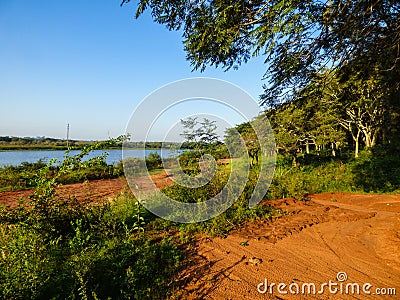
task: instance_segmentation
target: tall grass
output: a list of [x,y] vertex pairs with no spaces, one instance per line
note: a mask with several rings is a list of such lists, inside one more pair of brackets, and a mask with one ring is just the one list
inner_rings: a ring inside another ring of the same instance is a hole
[[339,161],[332,161],[318,166],[302,166],[295,168],[290,165],[278,165],[275,170],[275,174],[268,192],[268,199],[276,199],[289,197],[293,197],[301,200],[309,194],[328,192],[346,191],[347,192],[361,192],[362,190],[355,185],[351,166],[344,164]]
[[283,156],[278,157],[277,164],[273,180],[268,192],[268,199],[274,199],[288,197],[292,197],[300,199],[305,198],[308,194],[328,192],[355,192],[362,193],[366,192],[385,193],[400,192],[400,153],[391,148],[379,146],[367,151],[361,151],[358,159],[342,159],[331,157],[323,157],[315,155],[307,155],[300,159],[300,166],[294,167],[289,159]]
[[183,256],[177,242],[168,236],[162,237],[145,234],[135,228],[139,205],[132,200],[127,198],[118,200],[111,205],[75,209],[69,204],[60,215],[53,215],[52,221],[64,224],[64,226],[56,228],[45,222],[32,227],[25,223],[34,221],[41,222],[29,212],[19,213],[17,218],[4,218],[7,213],[2,211],[2,224],[0,228],[0,299],[106,299],[110,298],[147,299],[162,299],[171,291],[170,280],[177,271]]

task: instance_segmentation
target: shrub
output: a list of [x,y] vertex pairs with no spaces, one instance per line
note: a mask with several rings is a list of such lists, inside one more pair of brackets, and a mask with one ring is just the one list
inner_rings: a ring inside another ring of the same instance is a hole
[[[200,223],[184,224],[178,225],[177,228],[186,232],[192,233],[197,232],[203,232],[211,235],[226,236],[231,229],[238,228],[244,222],[248,220],[252,220],[260,218],[268,218],[275,214],[280,214],[280,211],[263,205],[257,205],[253,208],[249,208],[249,200],[257,183],[259,175],[257,169],[253,168],[250,172],[245,188],[241,193],[234,191],[239,195],[234,204],[221,214],[209,220]],[[176,184],[163,189],[163,192],[172,199],[182,202],[192,202],[201,203],[212,198],[221,192],[226,185],[230,175],[227,166],[218,166],[215,176],[211,179],[209,183],[197,188],[188,188],[182,185]],[[232,178],[231,189],[241,185],[236,183],[238,178]],[[157,221],[158,228],[162,228],[165,223],[172,225],[167,221]],[[195,180],[196,178],[191,178]]]
[[359,157],[352,164],[352,169],[355,179],[355,184],[361,189],[367,192],[393,192],[400,189],[400,145],[379,145],[369,150],[360,152]]
[[357,191],[357,188],[354,183],[354,175],[349,164],[345,164],[340,161],[332,159],[328,161],[321,161],[317,163],[313,163],[308,165],[300,165],[300,167],[293,167],[291,163],[283,164],[278,164],[275,170],[275,174],[268,192],[268,199],[274,199],[292,197],[298,199],[304,199],[308,194],[325,192],[348,191]]
[[[153,217],[132,196],[122,195],[112,203],[99,206],[87,206],[76,201],[66,201],[55,197],[55,187],[60,176],[66,174],[77,166],[89,166],[80,164],[82,154],[67,159],[56,169],[53,178],[47,178],[53,162],[38,170],[34,181],[36,188],[29,206],[21,206],[14,210],[3,207],[0,211],[0,298],[7,299],[90,299],[126,298],[133,299],[159,299],[166,296],[171,289],[170,282],[182,259],[182,253],[174,239],[154,234],[143,233],[144,227]],[[84,150],[88,153],[92,148]]]
[[156,169],[162,167],[162,160],[160,156],[157,152],[152,152],[146,157],[145,162],[146,160],[146,165],[149,171],[150,170]]

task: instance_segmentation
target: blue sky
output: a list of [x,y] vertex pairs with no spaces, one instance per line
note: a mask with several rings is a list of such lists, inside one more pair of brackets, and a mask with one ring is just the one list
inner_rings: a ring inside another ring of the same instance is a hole
[[161,86],[180,79],[202,76],[217,78],[234,83],[249,93],[255,100],[262,91],[262,77],[266,69],[262,58],[256,58],[236,70],[224,71],[210,66],[204,73],[193,72],[189,62],[185,58],[180,32],[170,32],[164,27],[153,22],[148,14],[134,20],[135,1],[120,8],[120,0],[103,1],[87,0],[54,1],[0,0],[0,135],[19,136],[47,136],[65,139],[66,123],[70,124],[70,134],[72,139],[104,139],[122,134],[133,111],[144,97]]

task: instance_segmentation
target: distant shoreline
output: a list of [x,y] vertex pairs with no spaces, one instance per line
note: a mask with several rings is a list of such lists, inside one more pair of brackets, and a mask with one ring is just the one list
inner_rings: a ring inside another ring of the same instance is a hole
[[[58,147],[56,146],[49,147],[43,146],[38,146],[30,147],[15,145],[11,145],[9,146],[5,146],[7,147],[0,146],[0,151],[47,151],[45,150],[52,151],[58,151],[56,150],[64,151],[68,150],[68,148],[63,146]],[[111,147],[113,148],[108,147],[100,150],[115,150],[122,149],[122,147]],[[82,147],[70,147],[69,150],[81,150],[84,148]],[[134,150],[139,148],[127,148]],[[150,148],[145,148],[150,150],[152,149]]]
[[[0,151],[47,151],[45,150],[52,151],[64,151],[68,150],[68,148],[63,146],[57,147],[49,147],[43,146],[28,147],[20,146],[16,145],[18,146],[10,146],[4,147],[0,146]],[[99,149],[97,150],[122,150],[121,146],[117,147],[110,147]],[[124,147],[124,149],[133,150],[140,150],[144,148],[134,147]],[[70,147],[69,150],[81,150],[84,148],[82,147]],[[144,149],[149,150],[159,150],[162,148],[155,148],[147,147]]]
[[[15,147],[11,146],[12,147],[4,147],[0,146],[0,151],[47,151],[45,150],[52,151],[64,151],[68,150],[68,148],[63,146],[57,147],[48,147],[44,146],[28,147],[20,146],[16,145]],[[96,150],[122,150],[122,146],[118,146],[114,147],[110,147],[98,149]],[[124,147],[125,150],[143,150],[143,149],[142,147]],[[144,150],[162,150],[162,148],[152,147],[145,147]],[[81,150],[84,148],[82,147],[70,147],[69,150]],[[173,150],[172,148],[165,148],[163,149]]]
[[[0,136],[0,151],[21,151],[25,150],[29,151],[40,150],[80,150],[84,148],[105,141],[95,141],[73,140],[68,140],[69,146],[67,148],[67,141],[63,139],[58,139],[46,137],[39,137],[35,138],[31,137],[20,137]],[[146,148],[144,149],[150,150],[171,149],[180,143],[170,142],[127,142],[124,147],[126,149],[136,150]],[[108,145],[101,150],[111,150],[122,149],[121,143],[116,145]]]

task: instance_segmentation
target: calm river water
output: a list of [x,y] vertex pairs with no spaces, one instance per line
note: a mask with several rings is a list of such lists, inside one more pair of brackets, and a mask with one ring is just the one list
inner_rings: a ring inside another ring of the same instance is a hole
[[[31,163],[36,162],[40,159],[46,162],[53,158],[60,160],[62,160],[66,152],[62,150],[22,150],[20,151],[0,151],[0,167],[9,166],[15,166],[19,165],[23,162],[29,162]],[[98,156],[105,152],[109,153],[106,160],[108,164],[117,164],[122,158],[122,150],[97,150],[89,153],[86,159]],[[170,157],[178,154],[176,150],[145,150],[146,157],[150,152],[156,152],[163,157]],[[124,157],[143,157],[143,150],[124,150]],[[79,150],[74,150],[70,152],[70,156],[79,153]]]

